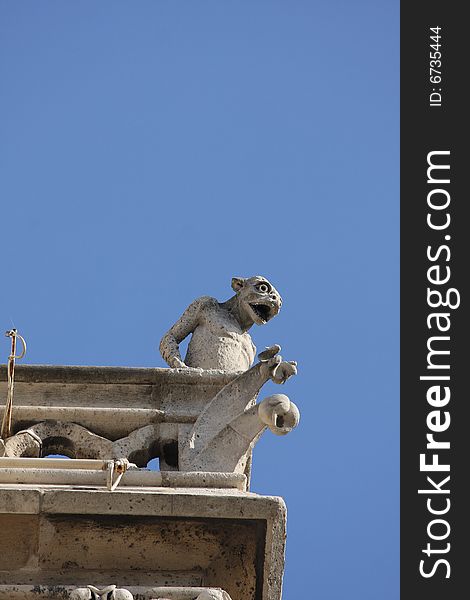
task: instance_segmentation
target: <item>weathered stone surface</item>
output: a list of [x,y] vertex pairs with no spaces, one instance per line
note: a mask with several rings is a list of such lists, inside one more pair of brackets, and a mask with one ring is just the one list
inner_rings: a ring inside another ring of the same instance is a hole
[[[228,490],[166,490],[161,492],[119,489],[111,494],[105,491],[37,488],[21,491],[24,504],[29,506],[32,515],[19,514],[5,502],[20,491],[0,489],[0,505],[8,538],[17,548],[14,553],[0,554],[0,598],[9,597],[2,594],[2,586],[69,586],[75,583],[75,588],[91,585],[105,587],[111,583],[135,595],[143,589],[175,585],[175,579],[179,579],[178,585],[223,588],[233,600],[279,600],[285,533],[285,508],[281,499]],[[159,598],[146,592],[143,598]]]
[[[15,391],[13,411],[13,433],[25,429],[46,419],[73,422],[86,428],[93,433],[114,441],[124,437],[141,427],[162,422],[170,424],[194,423],[208,402],[228,383],[236,376],[218,371],[183,370],[116,367],[88,367],[36,365],[17,365],[15,372]],[[6,366],[0,365],[0,403],[4,401],[7,389],[6,378]],[[0,413],[4,407],[0,404]]]
[[2,456],[11,457],[40,457],[42,444],[40,439],[32,432],[23,430],[6,440],[3,444],[3,451]]
[[21,488],[14,484],[8,484],[6,485],[0,485],[0,515],[12,513],[17,514],[25,514],[30,515],[39,513],[42,496],[41,492],[36,490]]
[[[220,489],[234,489],[245,491],[247,487],[247,479],[245,475],[240,473],[160,471],[142,469],[138,469],[131,465],[121,475],[115,466],[124,461],[115,461],[75,460],[69,461],[59,458],[32,459],[13,457],[0,457],[0,484],[12,486],[19,484],[23,486],[30,485],[55,485],[92,486],[96,488],[126,488],[141,487],[150,490],[161,488],[197,488]],[[110,473],[110,462],[115,462],[114,473]]]
[[60,454],[79,459],[84,458],[98,459],[111,457],[113,444],[108,440],[89,431],[85,428],[73,422],[67,422],[48,420],[36,424],[6,440],[5,447],[5,456],[22,456],[27,457],[51,454]]
[[0,554],[0,568],[3,570],[24,569],[36,566],[36,557],[38,542],[37,516],[19,514],[12,520],[8,515],[0,513],[0,527],[3,551]]
[[205,589],[197,596],[197,600],[230,600],[229,596],[224,590],[218,589]]
[[[92,594],[94,590],[103,591],[103,597],[107,600],[225,600],[231,600],[229,594],[221,588],[184,587],[166,586],[162,587],[142,586],[132,586],[132,594],[128,589],[118,588],[114,585],[99,588],[89,585],[85,587],[75,588],[70,585],[49,586],[7,585],[0,585],[0,600],[92,600]],[[95,597],[99,597],[95,591]]]

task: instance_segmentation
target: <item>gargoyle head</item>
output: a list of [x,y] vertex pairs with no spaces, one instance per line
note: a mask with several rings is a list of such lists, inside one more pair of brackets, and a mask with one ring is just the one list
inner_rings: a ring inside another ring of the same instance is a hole
[[290,432],[298,425],[300,418],[300,414],[296,405],[284,394],[275,394],[266,398],[258,404],[258,414],[260,419],[271,431],[277,435],[285,435]]
[[259,325],[265,324],[272,318],[279,313],[282,303],[282,299],[280,295],[273,285],[265,278],[261,276],[255,276],[248,278],[242,278],[236,277],[232,278],[232,289],[236,292],[239,302],[240,308],[251,318],[253,322]]

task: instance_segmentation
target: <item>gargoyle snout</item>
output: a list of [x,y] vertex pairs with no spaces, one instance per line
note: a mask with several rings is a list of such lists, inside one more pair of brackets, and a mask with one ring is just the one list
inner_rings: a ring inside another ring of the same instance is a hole
[[285,435],[297,426],[300,420],[300,414],[296,405],[284,394],[275,394],[263,400],[258,406],[258,415],[261,420],[271,431],[277,435]]

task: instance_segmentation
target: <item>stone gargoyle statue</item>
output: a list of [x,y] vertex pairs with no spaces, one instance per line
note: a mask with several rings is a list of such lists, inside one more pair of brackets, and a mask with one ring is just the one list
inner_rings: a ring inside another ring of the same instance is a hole
[[[282,301],[281,296],[273,285],[261,275],[248,278],[233,277],[231,285],[236,294],[222,304],[212,297],[202,297],[194,301],[161,340],[160,349],[162,356],[172,368],[183,368],[221,369],[225,371],[242,373],[223,388],[207,406],[197,420],[187,439],[180,441],[179,458],[179,469],[190,471],[214,471],[243,472],[253,446],[267,427],[278,436],[288,433],[298,424],[300,416],[297,407],[284,394],[274,394],[256,405],[256,398],[262,386],[269,380],[281,385],[297,372],[297,363],[293,361],[284,362],[279,354],[281,346],[273,345],[259,354],[260,362],[251,367],[257,351],[248,332],[254,323],[263,325],[280,312]],[[178,345],[191,333],[186,359],[182,361]]]
[[[230,372],[245,371],[251,366],[256,355],[256,350],[248,331],[255,323],[262,326],[279,313],[282,303],[281,295],[268,280],[260,276],[247,278],[232,277],[232,285],[235,295],[225,302],[219,303],[215,298],[204,296],[196,300],[188,307],[180,318],[163,337],[160,344],[160,353],[171,368],[195,367],[205,369],[219,369]],[[179,350],[179,344],[192,333],[186,357],[183,363]]]
[[[232,278],[232,287],[236,294],[225,302],[220,303],[214,298],[204,297],[194,301],[163,338],[160,346],[163,357],[173,369],[178,370],[177,379],[188,377],[197,386],[197,374],[206,370],[218,370],[231,374],[224,379],[228,381],[197,415],[194,421],[178,423],[175,428],[166,427],[165,414],[156,415],[153,422],[136,429],[121,439],[106,439],[78,423],[46,420],[36,423],[8,438],[0,452],[8,457],[37,457],[41,455],[44,440],[66,439],[73,449],[75,457],[108,460],[127,459],[140,467],[146,465],[159,447],[161,470],[178,470],[184,472],[205,472],[249,474],[251,450],[264,431],[268,429],[277,435],[286,435],[299,423],[299,411],[285,394],[273,394],[257,403],[258,394],[265,383],[272,381],[277,384],[283,384],[298,371],[296,362],[281,359],[279,345],[273,345],[258,354],[258,362],[253,364],[257,352],[248,331],[254,323],[262,325],[279,313],[282,301],[278,292],[265,277],[257,276],[248,278]],[[178,344],[192,333],[184,363],[181,357]],[[167,455],[165,447],[171,447],[171,453]]]

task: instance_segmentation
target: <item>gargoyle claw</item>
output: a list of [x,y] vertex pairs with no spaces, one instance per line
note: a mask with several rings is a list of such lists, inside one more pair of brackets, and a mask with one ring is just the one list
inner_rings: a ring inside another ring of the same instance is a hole
[[169,362],[171,368],[188,368],[186,364],[180,359],[176,357],[172,357]]
[[284,361],[277,365],[272,374],[271,379],[274,383],[280,384],[284,384],[290,377],[297,374],[297,365],[296,361]]
[[266,347],[264,351],[260,352],[258,355],[258,357],[260,361],[264,361],[268,360],[272,358],[281,351],[281,347],[278,345],[274,345],[270,347]]

